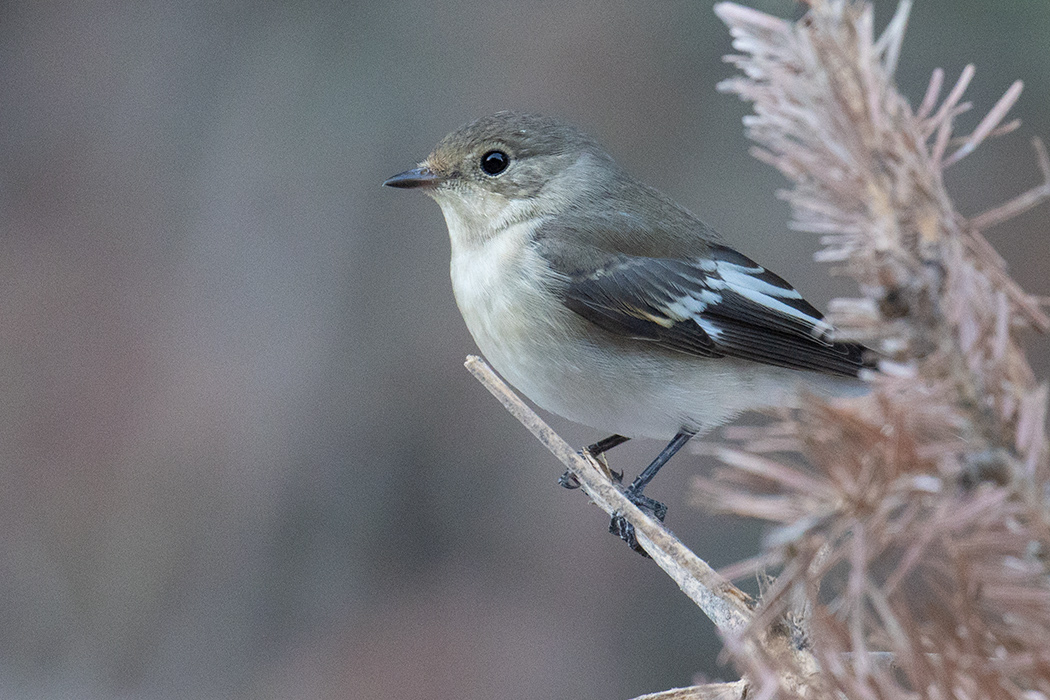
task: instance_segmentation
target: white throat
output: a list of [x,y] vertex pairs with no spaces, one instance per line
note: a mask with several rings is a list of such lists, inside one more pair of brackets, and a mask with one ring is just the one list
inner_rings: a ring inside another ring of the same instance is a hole
[[[471,249],[476,249],[504,236],[511,229],[519,229],[524,225],[530,225],[529,229],[541,222],[544,217],[538,216],[540,207],[535,199],[509,199],[499,194],[483,191],[474,191],[465,196],[458,192],[435,192],[434,198],[440,206],[448,228],[453,255]],[[509,238],[518,238],[512,234]]]

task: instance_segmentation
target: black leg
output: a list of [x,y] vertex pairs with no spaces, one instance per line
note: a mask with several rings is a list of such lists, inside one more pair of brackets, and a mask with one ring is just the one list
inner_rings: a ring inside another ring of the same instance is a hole
[[[664,465],[695,435],[695,431],[682,430],[672,440],[632,483],[624,492],[628,499],[642,510],[650,513],[659,520],[663,522],[667,509],[665,505],[655,500],[643,495],[643,491]],[[635,538],[634,527],[621,515],[615,515],[610,525],[610,531],[625,541],[636,551],[648,557]]]
[[632,483],[625,492],[630,497],[641,494],[644,489],[652,480],[663,466],[695,435],[695,431],[681,430],[653,461]]
[[[583,451],[593,457],[595,457],[629,440],[630,438],[615,434],[599,441],[585,448]],[[572,472],[568,470],[558,479],[558,484],[563,487],[569,489],[574,489],[579,488],[580,484],[578,480]],[[615,480],[619,483],[615,473],[610,470]],[[618,475],[622,480],[622,473]]]

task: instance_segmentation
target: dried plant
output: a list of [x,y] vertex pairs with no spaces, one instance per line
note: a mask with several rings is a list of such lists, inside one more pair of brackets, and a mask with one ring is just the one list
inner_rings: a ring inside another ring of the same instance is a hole
[[[834,401],[805,396],[799,411],[764,428],[727,430],[731,443],[710,447],[725,465],[709,478],[696,478],[697,501],[715,509],[764,520],[775,525],[761,554],[718,575],[655,521],[629,503],[598,464],[561,441],[479,358],[468,358],[468,368],[580,478],[584,492],[608,512],[622,513],[637,528],[641,544],[718,626],[743,680],[656,693],[646,700],[697,700],[709,698],[1050,698],[1050,453],[1045,431],[1048,385],[1037,383],[1016,338],[1025,329],[1049,330],[1050,320],[1036,301],[1015,284],[980,231],[1050,198],[1050,159],[1039,140],[1033,144],[1045,182],[1005,204],[968,220],[956,213],[942,180],[944,170],[972,153],[985,139],[1017,127],[1002,122],[1022,90],[1014,83],[969,136],[954,137],[954,119],[971,106],[961,101],[975,70],[968,66],[942,100],[944,73],[937,69],[916,111],[897,91],[893,80],[911,1],[903,0],[881,38],[874,38],[872,5],[856,0],[810,0],[808,14],[795,24],[731,3],[718,3],[716,13],[730,28],[738,55],[728,58],[742,73],[719,87],[754,103],[754,115],[744,120],[758,158],[777,167],[795,186],[783,195],[792,204],[794,228],[821,235],[820,257],[857,281],[861,297],[832,302],[832,320],[843,338],[864,342],[878,354],[880,370],[864,398]],[[761,573],[767,588],[757,607],[727,579]]]
[[[833,302],[832,319],[845,337],[861,340],[878,352],[882,371],[864,399],[834,403],[810,397],[795,416],[761,431],[737,431],[740,448],[717,450],[727,468],[696,482],[700,500],[714,507],[778,524],[763,555],[735,569],[733,575],[764,568],[778,571],[746,635],[727,638],[735,660],[752,681],[751,696],[815,697],[836,690],[851,698],[1050,698],[1050,586],[1046,580],[1050,533],[1048,448],[1044,430],[1048,386],[1037,384],[1016,338],[1019,331],[1050,326],[1038,303],[1015,285],[980,231],[1050,196],[1050,162],[1040,142],[1034,144],[1046,183],[1010,203],[968,221],[956,212],[942,182],[944,169],[966,157],[988,136],[1014,128],[999,126],[1022,90],[1019,82],[1011,86],[969,137],[953,138],[953,119],[970,106],[960,101],[975,70],[969,66],[939,103],[944,74],[938,69],[917,112],[896,90],[892,80],[910,4],[904,1],[882,37],[874,40],[871,4],[844,0],[824,0],[794,24],[727,2],[716,7],[741,54],[729,58],[743,73],[720,86],[754,103],[754,115],[745,120],[756,156],[776,167],[795,184],[785,196],[792,206],[795,229],[821,234],[822,258],[857,280],[863,297]],[[799,647],[811,651],[819,671],[800,687],[795,679],[814,670],[798,667],[797,656],[772,654],[747,640],[780,621],[795,625]]]

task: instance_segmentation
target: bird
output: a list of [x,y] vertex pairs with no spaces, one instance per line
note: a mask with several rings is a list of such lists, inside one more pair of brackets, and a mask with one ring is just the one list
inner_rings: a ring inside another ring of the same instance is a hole
[[[634,504],[663,521],[667,506],[643,494],[651,479],[691,438],[724,424],[746,410],[790,403],[801,385],[817,391],[857,394],[862,370],[873,365],[863,345],[837,341],[828,322],[789,282],[727,245],[716,231],[664,194],[631,176],[593,139],[570,124],[542,115],[503,111],[473,121],[447,135],[421,163],[384,181],[387,187],[422,190],[440,205],[451,241],[451,285],[460,312],[479,350],[501,375],[539,407],[610,435],[584,449],[594,457],[636,436],[666,441],[666,446],[623,492]],[[632,526],[617,513],[609,529],[644,556]],[[571,488],[579,485],[568,472],[559,483]]]

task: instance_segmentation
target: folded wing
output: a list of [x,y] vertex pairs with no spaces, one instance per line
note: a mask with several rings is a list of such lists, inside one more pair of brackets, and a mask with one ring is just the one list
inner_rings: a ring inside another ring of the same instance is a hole
[[854,377],[865,364],[863,345],[830,341],[831,328],[818,311],[783,279],[730,248],[715,245],[702,258],[676,259],[609,254],[588,256],[593,263],[590,269],[559,270],[566,282],[562,290],[563,303],[573,311],[608,332],[654,343],[664,348],[703,357],[735,357],[778,366]]

